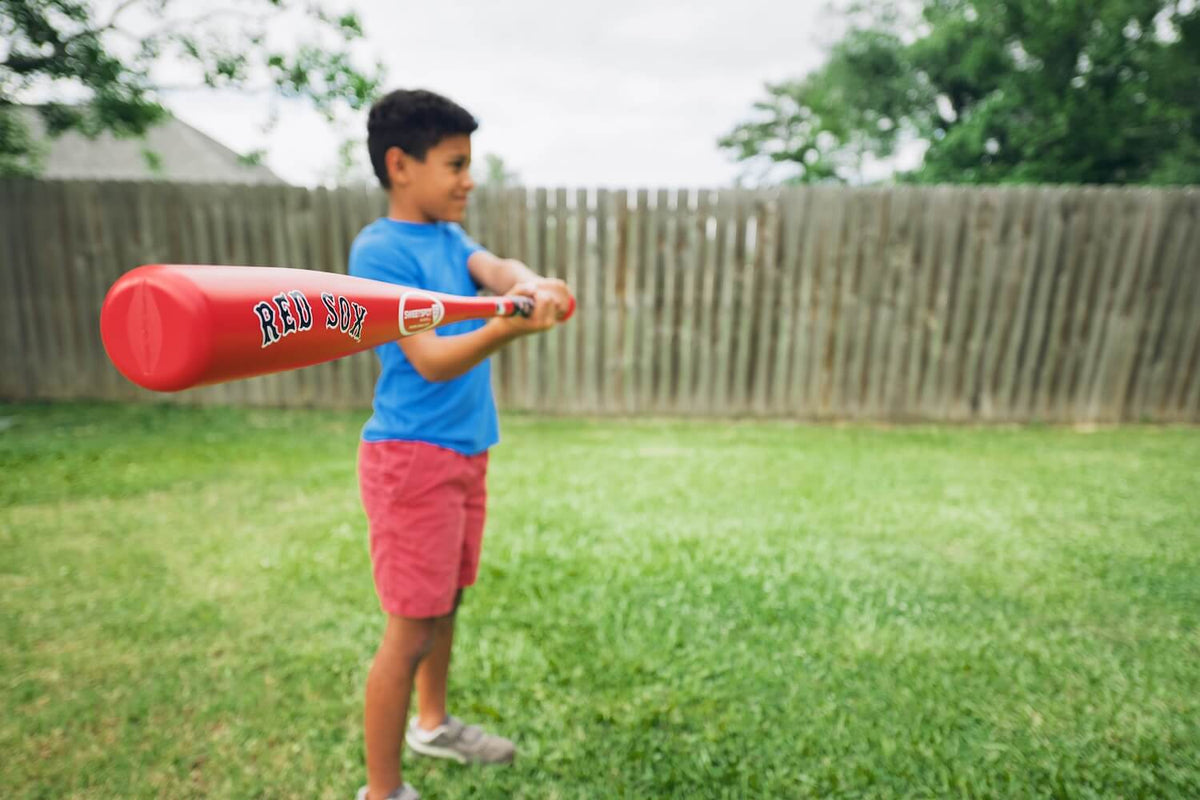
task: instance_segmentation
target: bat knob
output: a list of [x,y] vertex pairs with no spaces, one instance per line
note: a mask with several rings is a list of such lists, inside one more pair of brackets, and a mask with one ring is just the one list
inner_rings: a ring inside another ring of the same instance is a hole
[[569,298],[569,302],[567,310],[559,315],[558,318],[558,322],[564,322],[570,319],[573,315],[576,309],[576,302],[575,298],[572,294]]

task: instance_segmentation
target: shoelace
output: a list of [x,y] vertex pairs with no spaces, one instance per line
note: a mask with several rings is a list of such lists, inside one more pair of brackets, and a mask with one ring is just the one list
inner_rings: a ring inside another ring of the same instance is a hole
[[483,730],[477,726],[471,725],[462,727],[460,735],[461,740],[468,744],[472,744],[476,743],[483,738]]
[[431,742],[446,737],[450,742],[457,741],[467,745],[475,745],[484,739],[484,732],[480,727],[473,725],[464,725],[458,718],[451,717],[444,725],[444,729],[437,736],[430,739]]

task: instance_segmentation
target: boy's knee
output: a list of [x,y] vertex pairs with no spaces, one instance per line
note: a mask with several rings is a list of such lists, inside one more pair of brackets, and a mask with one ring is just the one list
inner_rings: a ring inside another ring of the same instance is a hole
[[431,625],[428,629],[423,631],[421,637],[417,640],[413,642],[411,648],[407,650],[406,654],[412,663],[416,664],[426,657],[433,648],[435,640],[435,628]]
[[384,645],[405,661],[414,666],[430,652],[435,643],[438,618],[416,619],[394,617],[389,620],[388,628],[384,638]]

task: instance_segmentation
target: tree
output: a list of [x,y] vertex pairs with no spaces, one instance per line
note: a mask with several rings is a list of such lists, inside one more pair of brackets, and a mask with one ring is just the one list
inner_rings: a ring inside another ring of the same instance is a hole
[[519,182],[519,174],[509,171],[507,165],[501,156],[493,154],[484,155],[482,175],[475,181],[489,188],[500,189],[506,188]]
[[755,104],[756,117],[738,125],[718,143],[742,160],[790,167],[790,180],[806,182],[849,179],[865,157],[888,158],[903,144],[924,146],[923,163],[900,179],[922,182],[1200,183],[1200,5],[1191,0],[1010,0],[988,3],[965,0],[922,0],[917,14],[906,16],[898,5],[882,2],[866,7],[870,14],[833,47],[825,65],[802,79],[767,86],[767,99]]
[[[318,3],[295,0],[241,0],[235,3],[190,3],[185,0],[122,0],[108,3],[104,14],[89,0],[0,0],[0,175],[36,175],[39,170],[38,148],[12,107],[28,97],[51,97],[38,108],[52,136],[72,128],[92,137],[106,130],[118,136],[139,136],[169,115],[162,103],[162,91],[169,86],[201,86],[216,89],[268,90],[276,97],[305,99],[332,121],[342,109],[361,110],[373,100],[384,72],[378,63],[365,71],[355,66],[350,48],[364,36],[357,14],[329,12]],[[284,41],[277,30],[286,21],[307,31],[300,42]]]

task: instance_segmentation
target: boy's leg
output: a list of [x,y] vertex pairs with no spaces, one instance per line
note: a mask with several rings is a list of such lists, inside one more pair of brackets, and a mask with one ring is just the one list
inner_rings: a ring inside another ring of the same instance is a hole
[[444,722],[447,716],[447,696],[448,674],[451,657],[457,608],[462,596],[461,589],[455,599],[455,609],[449,615],[433,620],[433,643],[428,653],[418,666],[415,680],[418,702],[418,725],[427,730],[433,730]]
[[382,642],[373,661],[367,680],[364,720],[364,732],[368,778],[368,800],[383,800],[391,792],[402,785],[401,768],[401,751],[413,682],[418,666],[434,645],[436,619],[409,619],[389,614]]
[[388,615],[386,629],[367,678],[364,727],[370,800],[378,800],[401,785],[401,752],[418,664],[434,645],[437,615],[445,615],[453,609],[455,569],[461,557],[464,512],[463,490],[455,472],[461,468],[461,455],[419,442],[398,441],[362,442],[359,450],[359,482],[368,523],[372,568],[381,607]]
[[[511,763],[515,754],[514,743],[500,736],[490,734],[475,725],[469,725],[445,712],[446,683],[454,632],[454,611],[448,617],[443,618],[432,651],[418,669],[417,682],[419,701],[417,718],[409,728],[407,742],[411,750],[422,755],[453,759],[465,763],[502,764]],[[465,521],[458,575],[458,592],[453,605],[457,610],[463,588],[474,585],[477,575],[485,518],[487,453],[466,459],[467,496],[465,502]]]
[[486,516],[486,477],[488,456],[486,452],[459,461],[461,483],[465,488],[463,525],[460,546],[457,582],[458,587],[450,614],[439,619],[431,652],[419,667],[416,679],[418,702],[417,722],[420,727],[428,731],[436,728],[447,720],[447,687],[457,609],[461,603],[464,588],[473,585],[476,580]]

